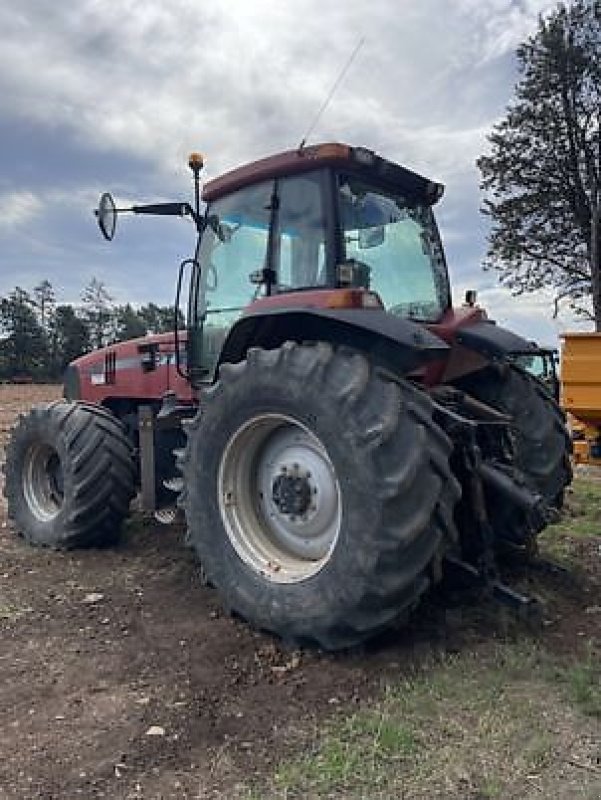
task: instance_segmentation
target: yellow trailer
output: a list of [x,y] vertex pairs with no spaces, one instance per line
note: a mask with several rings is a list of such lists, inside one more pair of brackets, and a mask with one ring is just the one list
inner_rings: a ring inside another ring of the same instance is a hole
[[562,334],[563,340],[561,362],[561,404],[569,415],[574,443],[574,457],[576,462],[601,465],[601,333],[579,333],[572,332]]

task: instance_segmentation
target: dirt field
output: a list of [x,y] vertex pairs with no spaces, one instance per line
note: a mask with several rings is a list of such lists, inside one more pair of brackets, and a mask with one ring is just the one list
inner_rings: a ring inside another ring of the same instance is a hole
[[[283,760],[297,758],[309,731],[318,730],[333,714],[368,707],[382,695],[383,687],[407,674],[426,674],[433,657],[447,653],[490,652],[508,629],[496,611],[455,606],[450,612],[432,599],[407,631],[392,634],[363,652],[332,657],[312,652],[288,652],[240,622],[222,615],[213,591],[201,585],[197,563],[182,544],[182,530],[151,525],[134,516],[118,548],[63,554],[36,550],[24,545],[7,524],[4,504],[0,509],[0,798],[248,798],[297,795],[276,792],[270,778]],[[520,577],[545,597],[548,623],[541,635],[542,645],[560,658],[576,657],[586,642],[599,644],[601,574],[598,541],[583,541],[583,569],[576,582],[554,576]],[[17,412],[42,399],[58,396],[58,387],[0,387],[0,449]],[[566,788],[578,782],[591,787],[600,768],[586,760],[587,769],[565,766]],[[494,796],[451,786],[445,796],[463,800]],[[510,636],[528,638],[526,630],[512,625]],[[576,796],[541,790],[532,797]]]

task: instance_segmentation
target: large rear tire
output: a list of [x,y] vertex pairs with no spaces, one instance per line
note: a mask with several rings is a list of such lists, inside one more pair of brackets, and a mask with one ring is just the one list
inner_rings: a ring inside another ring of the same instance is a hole
[[102,546],[116,541],[134,493],[135,470],[130,443],[120,422],[107,410],[90,404],[59,401],[51,404],[34,407],[28,415],[21,417],[10,438],[6,454],[4,494],[7,500],[9,516],[18,531],[30,544],[60,549],[87,546]]
[[[572,474],[570,462],[571,442],[566,426],[564,413],[546,388],[537,379],[515,366],[505,364],[489,367],[460,381],[461,388],[480,400],[507,415],[511,418],[514,437],[515,457],[514,467],[518,470],[526,485],[541,495],[551,509],[560,510],[563,505],[564,489],[571,482]],[[537,530],[533,530],[523,511],[503,498],[493,498],[491,522],[497,538],[519,545],[529,545],[542,526]]]
[[182,498],[190,541],[202,562],[207,578],[218,590],[227,609],[291,642],[316,644],[329,650],[352,646],[387,628],[413,606],[440,571],[440,557],[455,538],[452,516],[460,489],[449,468],[450,441],[432,419],[430,398],[406,382],[388,380],[360,354],[333,350],[328,344],[306,345],[287,343],[277,350],[252,349],[242,363],[222,365],[217,383],[202,394],[200,412],[187,429],[188,440],[182,462],[185,489]]

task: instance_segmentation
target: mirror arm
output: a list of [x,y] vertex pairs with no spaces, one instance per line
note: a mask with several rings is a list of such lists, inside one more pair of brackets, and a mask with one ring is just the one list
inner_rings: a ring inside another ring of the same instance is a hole
[[193,208],[187,203],[170,202],[172,203],[165,203],[133,206],[128,209],[116,209],[117,212],[126,211],[131,211],[136,214],[170,215],[175,216],[184,216],[193,213]]
[[122,211],[131,211],[136,214],[172,215],[173,216],[190,216],[193,220],[199,234],[201,235],[207,223],[206,217],[196,210],[188,203],[185,202],[183,203],[168,203],[154,204],[139,206],[134,206],[129,209],[116,209],[117,212]]

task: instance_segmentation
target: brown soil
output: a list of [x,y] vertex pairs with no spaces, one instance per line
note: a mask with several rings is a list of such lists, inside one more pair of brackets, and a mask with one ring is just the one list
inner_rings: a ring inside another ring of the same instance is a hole
[[[244,795],[243,786],[271,770],[280,758],[293,752],[299,726],[306,730],[337,708],[367,701],[378,693],[383,682],[405,670],[424,668],[433,653],[483,646],[504,631],[495,607],[456,605],[449,611],[440,600],[429,600],[407,630],[393,633],[361,652],[328,656],[315,652],[294,653],[283,649],[271,639],[222,614],[214,591],[201,585],[198,565],[183,544],[182,529],[157,527],[134,515],[121,544],[114,549],[58,553],[30,548],[17,537],[7,523],[4,504],[0,509],[0,798],[233,798]],[[598,616],[582,612],[595,604],[601,578],[598,553],[579,582],[549,574],[519,577],[521,587],[533,582],[548,600],[543,641],[551,648],[567,653],[577,651],[583,641],[599,635]],[[18,410],[59,395],[58,387],[0,386],[0,449]]]

